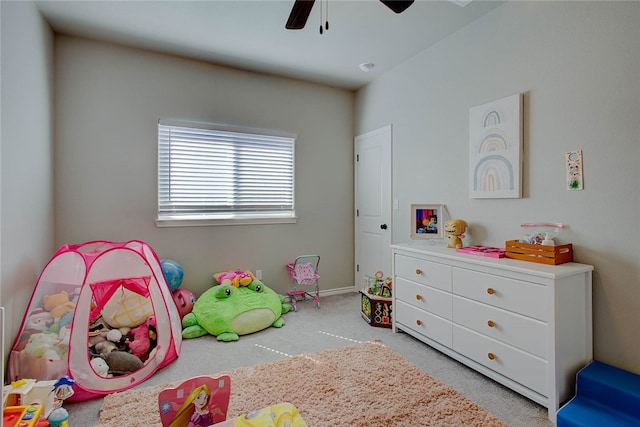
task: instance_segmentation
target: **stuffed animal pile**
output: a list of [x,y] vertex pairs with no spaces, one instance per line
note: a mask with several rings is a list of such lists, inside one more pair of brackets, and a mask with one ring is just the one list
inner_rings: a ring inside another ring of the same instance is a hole
[[93,319],[88,330],[88,348],[92,366],[99,375],[106,377],[122,375],[140,369],[146,361],[153,357],[157,341],[155,316],[150,299],[128,289],[124,288],[115,292],[101,309],[97,318]]
[[106,377],[125,374],[140,369],[148,359],[152,357],[157,341],[155,316],[150,316],[141,324],[135,327],[123,326],[115,328],[107,323],[102,315],[89,326],[88,339],[89,353],[92,358],[91,363],[95,371],[100,375]]
[[[140,369],[153,354],[157,342],[155,317],[149,299],[132,292],[123,292],[109,300],[99,315],[88,327],[87,347],[92,367],[100,375],[106,377],[120,375]],[[32,357],[53,360],[66,360],[68,355],[71,326],[79,292],[78,288],[72,294],[62,291],[41,297],[41,306],[32,309],[28,316],[23,330],[14,350],[23,352]]]
[[75,290],[71,295],[64,291],[42,297],[42,306],[32,310],[28,317],[24,328],[14,350],[25,352],[33,357],[54,360],[64,360],[67,356],[71,328],[71,324],[79,290]]
[[[32,370],[45,369],[48,376],[50,366],[64,370],[69,357],[70,339],[74,339],[73,352],[82,354],[84,349],[77,347],[86,335],[86,352],[93,370],[99,375],[106,377],[121,375],[138,370],[155,355],[157,340],[157,326],[155,312],[149,294],[139,291],[149,284],[144,277],[104,281],[82,288],[62,283],[49,283],[45,286],[36,288],[18,338],[12,349],[24,364],[34,365]],[[184,276],[182,268],[175,260],[163,260],[161,264],[166,284],[173,293],[173,299],[181,316],[190,313],[197,297],[188,289],[177,289],[181,284]],[[88,306],[76,311],[79,315],[74,318],[79,297]],[[85,292],[90,292],[90,302],[85,299]],[[89,324],[84,324],[88,311]]]

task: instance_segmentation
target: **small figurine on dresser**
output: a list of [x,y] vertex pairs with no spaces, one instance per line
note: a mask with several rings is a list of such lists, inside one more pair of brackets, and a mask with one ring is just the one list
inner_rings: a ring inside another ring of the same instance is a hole
[[465,236],[465,232],[467,228],[467,222],[461,219],[451,219],[445,222],[444,231],[449,240],[448,241],[447,248],[462,248],[463,246],[462,240]]

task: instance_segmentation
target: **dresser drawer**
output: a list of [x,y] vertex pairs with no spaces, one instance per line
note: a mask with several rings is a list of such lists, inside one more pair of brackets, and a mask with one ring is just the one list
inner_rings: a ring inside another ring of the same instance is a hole
[[451,320],[452,312],[452,295],[443,291],[397,277],[394,286],[394,290],[396,298],[408,304],[446,319]]
[[546,299],[547,293],[546,286],[485,273],[458,268],[453,268],[453,293],[468,298],[541,320],[546,322],[548,308]]
[[451,322],[417,308],[402,301],[396,300],[394,308],[395,322],[401,324],[400,328],[405,330],[404,326],[422,335],[440,343],[448,347],[452,346],[452,326]]
[[453,325],[453,349],[475,361],[531,389],[544,396],[548,396],[547,377],[547,362],[537,357],[457,325]]
[[547,359],[547,343],[548,331],[547,324],[543,322],[460,297],[454,295],[452,303],[453,317],[456,323],[480,333],[535,355],[543,359]]
[[452,268],[449,266],[403,255],[395,254],[395,275],[403,278],[423,284],[446,291],[451,292],[451,274]]

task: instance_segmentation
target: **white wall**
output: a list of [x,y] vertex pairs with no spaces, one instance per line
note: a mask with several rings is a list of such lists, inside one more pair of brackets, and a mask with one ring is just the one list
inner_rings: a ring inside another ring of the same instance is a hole
[[[640,301],[639,209],[640,205],[640,31],[640,2],[509,2],[371,83],[357,94],[355,130],[359,134],[392,122],[394,131],[393,197],[399,199],[401,209],[394,211],[393,225],[396,242],[408,241],[410,203],[445,203],[451,215],[470,222],[469,237],[464,243],[504,246],[505,240],[519,238],[521,222],[549,221],[566,223],[571,229],[560,237],[561,241],[574,243],[576,261],[595,265],[594,302],[595,358],[640,374],[640,330],[637,326]],[[520,199],[470,199],[468,191],[468,108],[520,92],[525,94],[524,198]],[[564,161],[565,151],[584,149],[584,191],[566,191]]]
[[[148,242],[162,258],[173,258],[183,265],[185,273],[184,287],[199,295],[212,284],[212,274],[229,269],[262,269],[264,282],[282,294],[291,289],[285,265],[299,253],[320,253],[321,288],[325,290],[353,287],[353,92],[272,77],[77,38],[56,36],[55,232],[57,244],[98,239],[117,240],[140,239]],[[157,120],[168,118],[221,123],[296,132],[296,212],[300,220],[295,224],[166,228],[156,228]]]
[[53,124],[52,113],[53,91],[52,73],[53,69],[53,34],[31,2],[2,2],[0,4],[1,12],[1,181],[0,252],[0,283],[1,295],[0,304],[6,308],[6,335],[2,336],[5,346],[5,360],[21,321],[34,285],[42,269],[53,252],[53,189],[52,134]]

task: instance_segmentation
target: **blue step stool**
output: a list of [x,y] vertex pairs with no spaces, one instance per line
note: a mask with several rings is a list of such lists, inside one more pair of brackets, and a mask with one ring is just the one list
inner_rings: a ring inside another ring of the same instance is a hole
[[576,396],[560,409],[557,414],[557,427],[600,427],[609,426],[614,427],[640,426],[640,376],[600,362],[595,361],[578,372],[576,384]]

